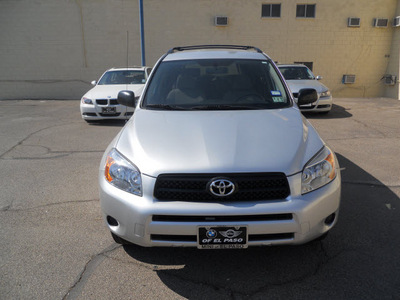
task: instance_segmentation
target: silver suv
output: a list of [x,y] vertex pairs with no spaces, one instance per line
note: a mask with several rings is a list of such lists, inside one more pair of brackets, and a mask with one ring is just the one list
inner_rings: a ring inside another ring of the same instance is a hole
[[[143,246],[188,246],[202,249],[215,248],[242,248],[261,245],[301,244],[325,235],[337,222],[340,199],[341,179],[336,155],[321,139],[315,130],[301,114],[284,80],[273,61],[259,49],[246,46],[213,46],[174,47],[159,59],[137,104],[133,91],[121,91],[118,96],[119,104],[136,107],[134,115],[108,147],[101,161],[99,173],[100,196],[103,218],[117,243],[132,243]],[[317,96],[315,89],[299,90],[298,104],[315,103]]]

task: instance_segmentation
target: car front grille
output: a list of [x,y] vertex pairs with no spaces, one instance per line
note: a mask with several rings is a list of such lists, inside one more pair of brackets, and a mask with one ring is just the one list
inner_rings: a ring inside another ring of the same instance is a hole
[[310,105],[312,106],[299,106],[300,109],[305,110],[310,110],[315,108],[317,106],[314,105]]
[[328,104],[324,105],[326,104],[322,105],[314,106],[316,105],[308,106],[300,106],[300,109],[305,110],[310,110],[315,108],[320,109],[325,108],[329,108],[332,106]]
[[[270,200],[279,200],[287,198],[290,194],[290,188],[285,174],[281,173],[232,173],[230,174],[163,174],[158,176],[155,186],[154,194],[155,198],[161,201],[177,201],[200,202],[218,202]],[[235,184],[235,192],[231,195],[222,197],[213,195],[208,191],[207,187],[210,182],[218,178],[223,178],[229,180]]]
[[100,116],[105,117],[116,117],[120,116],[121,113],[109,114],[99,113]]
[[99,105],[107,105],[108,104],[108,100],[106,99],[96,99],[96,103]]
[[[99,105],[109,105],[107,104],[114,105],[118,105],[117,99],[96,99],[96,103]],[[109,104],[108,102],[109,100]]]

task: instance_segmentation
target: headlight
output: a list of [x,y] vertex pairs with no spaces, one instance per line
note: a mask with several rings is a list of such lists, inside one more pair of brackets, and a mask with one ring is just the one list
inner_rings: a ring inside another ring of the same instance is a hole
[[325,185],[332,181],[336,177],[337,173],[336,167],[337,169],[335,158],[333,153],[328,147],[324,147],[312,160],[308,162],[304,168],[302,175],[302,194],[308,193]]
[[93,104],[92,100],[88,98],[84,97],[81,99],[81,100],[83,104]]
[[329,90],[326,91],[321,93],[320,96],[321,97],[329,97],[331,94]]
[[141,175],[139,170],[131,163],[120,154],[116,149],[112,149],[108,155],[107,154],[105,169],[105,178],[109,183],[118,188],[127,192],[140,196],[142,196],[142,190]]

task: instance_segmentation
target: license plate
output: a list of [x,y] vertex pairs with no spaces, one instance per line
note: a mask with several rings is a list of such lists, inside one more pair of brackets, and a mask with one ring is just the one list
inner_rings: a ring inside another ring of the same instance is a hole
[[105,114],[115,114],[116,112],[116,107],[102,107],[102,113]]
[[216,227],[212,226],[206,226],[202,227],[198,227],[198,249],[229,249],[246,248],[248,247],[247,240],[247,226],[220,226]]

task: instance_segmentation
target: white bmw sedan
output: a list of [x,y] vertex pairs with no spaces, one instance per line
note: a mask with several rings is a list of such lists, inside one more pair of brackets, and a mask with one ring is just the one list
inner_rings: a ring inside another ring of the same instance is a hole
[[130,67],[128,68],[113,68],[108,70],[100,77],[99,81],[92,81],[93,88],[86,93],[81,99],[80,108],[81,115],[84,120],[88,122],[92,122],[107,119],[128,119],[134,113],[134,108],[121,105],[117,102],[117,96],[120,90],[130,90],[134,92],[136,96],[140,96],[146,81],[152,69],[148,67]]
[[306,88],[312,88],[316,90],[318,95],[318,99],[313,103],[303,105],[299,105],[300,110],[304,112],[310,112],[329,113],[332,107],[333,102],[331,94],[328,88],[322,83],[319,81],[323,78],[320,76],[315,76],[312,72],[307,66],[299,64],[286,64],[284,65],[278,65],[279,69],[286,80],[293,95],[296,101],[297,100],[297,96],[300,90]]

